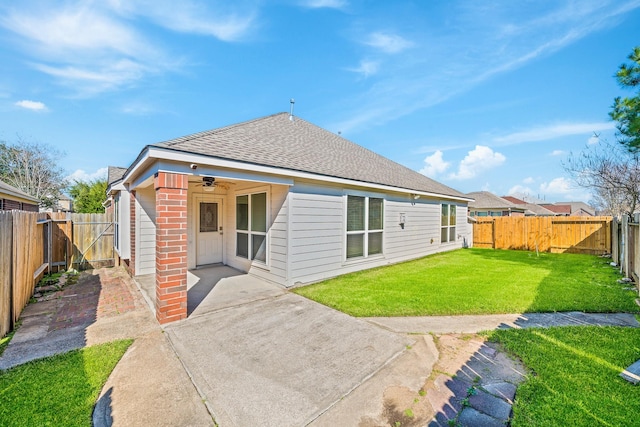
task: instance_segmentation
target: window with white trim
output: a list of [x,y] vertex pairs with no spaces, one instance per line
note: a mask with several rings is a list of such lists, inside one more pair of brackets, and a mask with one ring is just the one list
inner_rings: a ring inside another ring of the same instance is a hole
[[267,192],[240,195],[236,196],[236,255],[251,260],[257,260],[266,263],[267,245]]
[[366,257],[383,253],[383,199],[370,197],[347,195],[346,246],[346,258]]
[[451,242],[455,241],[456,235],[456,205],[448,204],[442,204],[441,209],[442,209],[441,220],[441,243]]

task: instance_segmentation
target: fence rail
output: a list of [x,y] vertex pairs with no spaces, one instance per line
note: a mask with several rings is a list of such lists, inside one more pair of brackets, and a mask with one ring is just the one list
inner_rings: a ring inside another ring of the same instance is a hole
[[0,211],[0,338],[10,331],[34,293],[35,286],[45,272],[53,272],[70,268],[83,269],[114,265],[113,245],[113,227],[110,216],[106,214],[37,213],[20,211]]
[[611,225],[612,217],[604,217],[511,217],[477,218],[473,226],[473,246],[478,247],[485,247],[499,249],[505,249],[526,250],[557,253],[566,252],[596,254],[611,253]]

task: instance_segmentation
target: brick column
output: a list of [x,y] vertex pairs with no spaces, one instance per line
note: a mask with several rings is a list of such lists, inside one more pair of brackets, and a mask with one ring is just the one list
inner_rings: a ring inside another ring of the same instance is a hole
[[129,205],[130,213],[130,257],[128,265],[128,270],[131,276],[135,276],[135,270],[136,248],[136,192],[131,190],[130,195],[130,207]]
[[156,194],[156,317],[161,324],[187,318],[187,190],[188,186],[187,175],[163,172],[159,172],[155,174],[154,183]]

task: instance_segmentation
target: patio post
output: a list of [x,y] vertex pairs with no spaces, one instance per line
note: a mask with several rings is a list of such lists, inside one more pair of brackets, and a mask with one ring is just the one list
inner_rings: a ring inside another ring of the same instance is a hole
[[154,177],[154,186],[156,193],[156,318],[162,324],[187,318],[187,202],[188,182],[187,175],[167,172],[157,172]]

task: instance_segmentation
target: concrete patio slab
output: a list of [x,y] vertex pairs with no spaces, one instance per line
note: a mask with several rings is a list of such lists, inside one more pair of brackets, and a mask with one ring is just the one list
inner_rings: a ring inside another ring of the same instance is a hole
[[[247,293],[243,304],[215,310],[206,301],[201,304],[202,312],[185,320],[166,326],[165,330],[176,351],[220,426],[301,426],[310,423],[403,352],[413,339],[387,331],[296,295],[280,291],[280,295],[267,297],[258,288],[257,293]],[[249,287],[258,285],[249,281],[245,285]],[[265,290],[272,285],[262,283]]]
[[[213,265],[187,271],[187,310],[188,316],[195,316],[209,312],[218,310],[273,296],[280,295],[286,292],[282,287],[264,281],[260,279],[241,272],[231,267],[220,265]],[[155,274],[135,276],[136,282],[153,313],[155,313]]]

